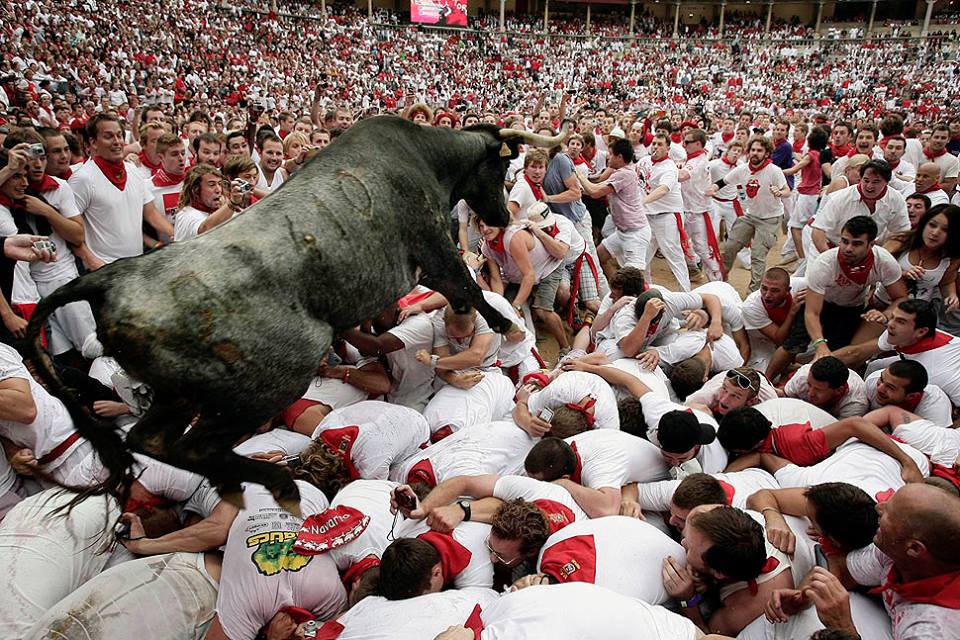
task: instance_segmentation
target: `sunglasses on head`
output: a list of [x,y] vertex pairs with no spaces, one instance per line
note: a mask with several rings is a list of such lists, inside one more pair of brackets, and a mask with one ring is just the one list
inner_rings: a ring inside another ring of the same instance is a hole
[[755,392],[759,392],[759,389],[754,387],[754,385],[749,376],[735,369],[727,371],[726,378],[735,382],[741,389],[749,389]]

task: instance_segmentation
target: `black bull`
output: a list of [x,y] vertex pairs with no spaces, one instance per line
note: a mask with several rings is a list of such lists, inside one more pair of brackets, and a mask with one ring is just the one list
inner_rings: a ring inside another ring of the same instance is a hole
[[[209,478],[229,500],[237,501],[241,482],[249,481],[265,485],[285,508],[297,513],[300,495],[284,467],[235,455],[233,445],[302,396],[336,333],[372,317],[421,281],[445,295],[456,309],[474,308],[499,332],[507,332],[512,325],[486,303],[479,288],[472,280],[449,236],[449,211],[462,198],[490,225],[505,226],[510,218],[503,199],[503,180],[508,162],[524,140],[551,146],[559,141],[481,125],[465,131],[420,126],[391,116],[361,121],[301,169],[276,192],[230,222],[192,240],[134,258],[119,260],[72,282],[41,301],[27,332],[41,377],[70,410],[79,433],[93,444],[110,475],[104,483],[80,489],[82,495],[107,492],[125,496],[131,478],[132,450]],[[58,378],[41,351],[38,332],[50,313],[60,305],[79,300],[91,302],[102,344],[129,374],[153,388],[154,403],[124,439],[111,425],[90,414]]]

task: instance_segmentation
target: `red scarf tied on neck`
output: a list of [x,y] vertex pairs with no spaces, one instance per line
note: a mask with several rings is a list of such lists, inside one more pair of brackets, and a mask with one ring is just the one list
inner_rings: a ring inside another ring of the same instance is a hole
[[538,201],[542,201],[545,196],[542,187],[542,183],[536,183],[531,180],[526,174],[523,175],[524,179],[529,186],[534,196]]
[[942,187],[939,182],[935,182],[935,183],[926,189],[920,190],[915,191],[915,193],[920,194],[927,194],[935,191],[942,190]]
[[595,416],[589,410],[595,406],[597,401],[592,396],[585,404],[573,403],[565,403],[564,407],[583,414],[587,424],[588,428],[593,428],[595,424]]
[[752,175],[758,173],[771,164],[771,160],[768,158],[761,163],[756,169],[752,165],[748,165],[750,171]]
[[500,254],[504,254],[506,249],[504,241],[505,230],[501,230],[495,238],[486,241],[487,245],[494,251]]
[[112,184],[120,191],[124,191],[127,178],[127,172],[123,161],[112,162],[96,155],[92,158],[108,181]]
[[153,184],[157,187],[167,187],[174,186],[184,181],[185,174],[175,174],[166,172],[162,167],[157,170],[152,179]]
[[206,206],[199,198],[195,198],[191,200],[191,206],[196,209],[205,213],[209,214],[213,213],[216,209]]
[[796,153],[801,153],[806,139],[798,139],[800,140],[795,140],[792,144],[793,151]]
[[35,182],[31,181],[28,186],[30,190],[35,193],[46,193],[54,191],[59,188],[59,183],[46,173],[44,173],[41,179]]
[[697,151],[692,153],[687,154],[687,159],[688,161],[705,154],[705,150],[701,149]]
[[924,156],[930,160],[933,161],[947,153],[947,149],[945,147],[939,151],[931,151],[926,146],[923,150]]
[[723,142],[724,143],[728,143],[734,138],[735,134],[735,132],[727,133],[722,133],[721,131],[721,138]]
[[0,193],[0,205],[1,205],[12,211],[16,206],[15,204],[6,194]]
[[960,570],[945,574],[907,582],[901,582],[901,576],[892,566],[885,582],[881,587],[871,590],[870,593],[882,593],[886,591],[893,592],[909,602],[921,604],[930,604],[954,610],[960,609]]
[[778,306],[768,306],[761,296],[761,302],[764,308],[771,320],[778,325],[782,325],[786,319],[792,306],[793,301],[792,297],[792,293],[788,293],[783,303]]
[[869,275],[874,265],[875,257],[872,248],[863,262],[858,265],[849,265],[845,262],[842,252],[837,252],[839,266],[846,277],[851,281],[859,285],[865,285]]

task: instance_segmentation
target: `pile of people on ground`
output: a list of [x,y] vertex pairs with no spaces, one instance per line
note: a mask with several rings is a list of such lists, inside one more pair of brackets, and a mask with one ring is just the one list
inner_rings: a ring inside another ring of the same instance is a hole
[[[564,132],[564,143],[505,159],[503,195],[512,219],[505,227],[487,226],[465,202],[451,203],[451,235],[489,304],[513,324],[497,334],[476,311],[457,312],[440,293],[419,286],[367,321],[338,335],[305,393],[234,450],[288,468],[301,494],[300,515],[287,512],[260,484],[223,496],[203,477],[138,454],[134,480],[122,498],[61,491],[102,481],[107,471],[62,400],[38,382],[22,341],[36,303],[84,272],[215,231],[238,216],[270,216],[270,194],[357,125],[351,105],[309,98],[298,110],[257,98],[242,107],[184,105],[184,94],[150,105],[117,79],[28,80],[25,75],[4,86],[7,101],[23,110],[0,134],[0,443],[0,636],[9,638],[408,639],[593,638],[956,638],[960,612],[960,412],[960,319],[956,280],[960,266],[959,115],[898,97],[849,121],[837,103],[781,112],[775,100],[751,111],[717,91],[710,114],[668,104],[626,109],[610,95],[589,104],[569,95],[533,110],[451,109],[446,104],[411,102],[396,112],[419,125],[469,129],[483,123],[546,135]],[[81,301],[56,310],[43,331],[55,367],[87,411],[126,433],[151,406],[152,391],[103,350],[93,309]],[[831,71],[853,94],[875,89],[874,80]],[[72,106],[84,85],[102,99]],[[134,75],[146,65],[129,58],[122,67]],[[954,90],[932,79],[928,94]]]

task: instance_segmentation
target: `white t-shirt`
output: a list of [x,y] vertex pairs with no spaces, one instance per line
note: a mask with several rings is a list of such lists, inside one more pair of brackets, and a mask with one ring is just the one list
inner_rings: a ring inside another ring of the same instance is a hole
[[[346,605],[346,594],[333,560],[326,555],[306,556],[298,554],[291,549],[303,520],[284,511],[262,485],[250,484],[244,487],[244,510],[239,512],[231,526],[224,552],[223,566],[216,610],[225,634],[231,638],[254,638],[262,627],[283,607],[296,606],[313,612],[321,619],[331,618]],[[321,491],[308,483],[297,480],[296,484],[301,494],[301,508],[304,514],[320,513],[330,505]]]
[[623,485],[634,482],[649,482],[669,477],[669,469],[656,446],[646,440],[618,430],[591,430],[564,440],[573,447],[577,455],[578,465],[575,481],[586,487],[597,489],[611,487],[619,490]]
[[543,389],[530,395],[528,406],[531,415],[537,416],[544,408],[555,410],[569,403],[580,403],[586,395],[591,395],[597,400],[594,409],[594,429],[619,429],[619,416],[616,398],[610,385],[601,377],[590,373],[573,371],[562,373]]
[[859,284],[849,279],[841,268],[838,256],[839,248],[830,249],[816,257],[807,267],[808,290],[824,295],[823,300],[844,307],[857,307],[865,305],[877,282],[887,288],[901,279],[902,272],[897,260],[885,249],[875,245],[872,249],[874,256],[874,263],[863,285]]
[[[508,300],[498,293],[490,291],[483,291],[484,300],[516,326],[525,331],[525,336],[521,341],[513,343],[509,342],[502,336],[499,341],[498,361],[501,367],[510,367],[518,364],[531,355],[536,345],[536,335],[534,330],[526,325],[524,319],[520,317],[515,309]],[[563,216],[557,216],[558,220]]]
[[594,584],[650,604],[662,604],[669,600],[660,572],[652,569],[661,567],[668,556],[682,564],[686,565],[686,554],[682,546],[652,525],[635,518],[620,516],[611,516],[576,522],[551,535],[543,546],[537,561],[537,571],[551,576],[560,583],[579,582]]
[[[523,474],[525,457],[537,441],[511,421],[499,421],[484,425],[475,425],[470,428],[461,429],[420,451],[406,460],[402,464],[391,469],[390,479],[399,482],[407,482],[412,470],[417,469],[420,473],[433,476],[436,485],[452,477],[467,475],[519,475]],[[606,429],[603,433],[613,433]]]
[[448,385],[441,387],[427,405],[423,413],[433,434],[447,425],[454,431],[468,427],[503,420],[509,420],[514,404],[513,399],[515,391],[512,382],[496,368],[484,372],[481,381],[469,389],[464,390]]
[[[727,372],[720,372],[711,377],[701,388],[687,397],[686,402],[689,404],[701,404],[709,407],[713,407],[725,381]],[[770,400],[776,399],[778,396],[773,386],[766,380],[765,376],[760,375],[760,388],[756,399],[758,403]],[[686,407],[679,407],[682,409]]]
[[726,184],[744,184],[743,190],[746,195],[745,208],[745,213],[755,218],[764,219],[779,217],[783,215],[783,204],[781,198],[773,196],[769,187],[774,186],[781,190],[788,187],[785,177],[781,168],[769,161],[758,171],[754,172],[748,164],[739,165],[722,178]]
[[806,401],[794,398],[776,398],[761,402],[753,406],[769,420],[774,427],[790,424],[809,422],[814,429],[821,428],[829,424],[833,424],[837,419],[822,409],[811,404]]
[[467,589],[453,589],[400,600],[388,600],[381,596],[369,596],[361,600],[337,619],[328,621],[319,630],[318,637],[333,640],[417,640],[432,639],[452,626],[464,624],[478,606],[483,610],[497,601],[498,596],[494,590],[471,588]]
[[174,241],[178,242],[188,240],[199,236],[199,228],[209,215],[205,212],[199,210],[191,206],[187,206],[176,213],[174,220]]
[[258,164],[258,176],[256,186],[259,189],[271,192],[277,189],[286,181],[287,177],[285,169],[281,166],[275,172],[272,181],[268,184],[266,179],[264,170]]
[[508,198],[508,202],[513,202],[519,205],[520,208],[513,218],[517,221],[527,219],[529,207],[539,201],[534,195],[530,186],[527,182],[522,173],[517,175],[516,182],[511,190]]
[[[856,372],[849,370],[847,381],[848,390],[837,402],[830,412],[838,419],[865,415],[868,410],[868,402],[864,388],[864,381]],[[787,397],[807,400],[809,389],[809,375],[812,364],[806,364],[801,367],[787,383],[784,387],[784,392]]]
[[653,191],[660,186],[667,186],[671,190],[655,201],[644,205],[648,216],[663,213],[683,213],[684,205],[679,180],[679,172],[676,162],[668,158],[655,162],[649,155],[636,163],[635,167],[643,187],[647,194]]
[[432,391],[432,386],[435,375],[434,370],[416,361],[415,356],[417,351],[422,349],[428,351],[432,351],[434,336],[432,314],[418,314],[407,318],[387,332],[402,342],[405,348],[388,353],[386,357],[395,388],[386,396],[389,402],[420,410],[426,405]]
[[[670,397],[671,390],[669,380],[659,367],[651,371],[643,367],[636,358],[620,358],[604,366],[623,371],[632,375],[650,389],[652,394],[664,397]],[[618,385],[611,385],[618,401],[627,398],[633,397],[626,389]]]
[[366,401],[330,412],[319,424],[311,437],[315,440],[323,440],[347,457],[361,478],[368,479],[386,479],[392,466],[398,464],[416,453],[423,444],[429,441],[430,433],[428,423],[421,414],[412,409],[378,401]]
[[[177,207],[183,182],[168,186],[158,186],[156,183],[157,176],[154,176],[146,181],[146,188],[151,193],[156,211],[165,217],[167,221],[173,224],[177,215]],[[161,238],[161,240],[167,242],[171,238]]]
[[[843,445],[823,461],[808,467],[800,467],[790,464],[778,470],[774,475],[782,488],[805,487],[828,482],[845,482],[859,487],[878,502],[888,497],[904,484],[901,474],[901,466],[896,460],[866,444],[854,440]],[[924,476],[929,475],[929,466],[926,456],[908,445],[897,443],[914,461]]]
[[[949,397],[937,386],[933,384],[928,384],[923,391],[922,398],[917,406],[913,408],[911,412],[939,426],[947,426],[952,424],[952,407]],[[877,400],[877,386],[883,371],[875,371],[864,380],[864,389],[870,405],[869,409],[873,410],[882,407]]]
[[[936,336],[950,341],[938,347],[912,353],[902,353],[905,359],[914,360],[921,363],[928,373],[929,383],[939,386],[950,399],[954,406],[960,406],[960,377],[956,373],[960,368],[960,338],[938,331]],[[878,346],[881,351],[890,351],[894,350],[888,339],[888,334],[886,330],[878,339]],[[868,367],[867,374],[873,373],[872,369]]]
[[595,585],[576,583],[537,586],[506,594],[483,612],[484,629],[479,640],[610,640],[628,638],[648,640],[693,640],[701,635],[691,621],[662,607],[651,605]]
[[272,451],[282,451],[288,455],[298,455],[308,447],[313,441],[307,436],[300,433],[282,428],[276,428],[263,433],[256,434],[234,448],[234,452],[245,456]]
[[[938,640],[955,636],[960,624],[960,610],[943,607],[932,604],[911,602],[890,590],[885,590],[882,594],[884,605],[893,623],[893,635],[896,640]],[[847,555],[846,565],[851,577],[858,583],[864,586],[877,586],[885,584],[889,573],[893,565],[893,561],[872,544]]]
[[[777,347],[759,331],[773,323],[763,304],[759,289],[749,294],[743,301],[741,307],[742,319],[750,341],[751,355],[748,365],[764,372],[770,360]],[[801,277],[790,277],[790,283],[791,293],[795,295],[800,291],[806,289],[806,279]]]
[[141,255],[143,251],[142,229],[143,219],[143,206],[154,199],[133,164],[125,162],[127,180],[123,191],[118,190],[104,175],[96,163],[91,160],[86,162],[70,177],[69,182],[74,191],[78,209],[84,217],[85,241],[88,247],[98,258],[109,263],[119,258]]
[[[29,424],[0,419],[0,434],[18,446],[31,449],[38,460],[54,449],[75,433],[74,425],[65,405],[36,381],[26,368],[20,355],[10,346],[0,343],[0,381],[8,379],[22,379],[28,382],[36,409],[36,418]],[[86,439],[80,438],[54,460],[43,467],[45,471],[50,472],[65,462],[73,452],[86,443]]]
[[928,420],[922,419],[902,424],[893,430],[893,435],[915,448],[929,457],[932,463],[952,468],[957,464],[960,457],[960,432],[955,429],[936,425]]
[[573,522],[588,519],[587,515],[580,507],[567,490],[556,484],[540,481],[524,476],[503,476],[497,480],[492,495],[504,501],[511,501],[518,498],[535,503],[547,514],[551,532],[558,530]]
[[[626,356],[619,347],[621,340],[625,337],[636,327],[638,319],[635,304],[627,304],[613,316],[607,327],[597,333],[596,338],[596,350],[607,354],[612,361]],[[662,298],[664,305],[661,318],[656,327],[648,336],[644,344],[649,345],[666,335],[676,330],[673,321],[682,317],[682,311],[693,310],[702,308],[702,298],[697,294],[689,292],[662,292]]]
[[726,282],[720,281],[714,281],[696,287],[691,293],[712,295],[718,298],[721,307],[722,319],[725,331],[730,333],[744,329],[744,320],[742,314],[743,299],[733,286]]
[[892,234],[911,229],[904,196],[895,189],[888,188],[884,196],[875,202],[875,210],[872,214],[862,200],[858,184],[845,188],[832,194],[828,202],[818,211],[812,226],[825,232],[828,240],[835,245],[839,244],[842,227],[847,221],[856,216],[869,216],[877,223],[878,229],[877,244],[881,245]]
[[[66,242],[55,229],[49,234],[49,238],[56,246],[56,254],[54,262],[48,263],[37,261],[30,263],[29,270],[31,278],[36,282],[51,282],[65,278],[75,278],[78,274],[74,256]],[[50,176],[58,185],[57,189],[45,192],[42,194],[47,203],[58,211],[63,217],[70,219],[80,215],[73,190],[68,182],[54,176]],[[9,211],[6,207],[0,206],[0,215],[9,215]],[[34,220],[34,216],[26,216],[28,224]],[[34,225],[34,232],[40,231]],[[10,222],[15,225],[11,217]]]
[[[440,553],[444,566],[448,565],[446,556],[455,556],[449,559],[466,563],[462,570],[457,573],[449,583],[454,588],[460,589],[473,587],[488,588],[493,587],[494,569],[486,543],[489,537],[491,528],[489,524],[478,522],[462,522],[449,533],[458,545],[444,545],[443,548],[435,547]],[[432,530],[425,522],[418,520],[408,520],[396,528],[395,537],[416,538]]]
[[383,551],[389,544],[388,536],[392,528],[394,517],[390,510],[390,496],[397,483],[384,480],[355,480],[342,488],[331,501],[331,507],[346,506],[354,508],[370,518],[368,525],[358,537],[343,545],[327,552],[341,573],[346,572],[355,563],[370,555],[380,557]]
[[690,178],[680,184],[682,196],[686,211],[695,213],[708,212],[712,211],[712,199],[704,195],[713,182],[710,177],[708,154],[704,153],[695,158],[686,160],[683,167],[690,174]]

